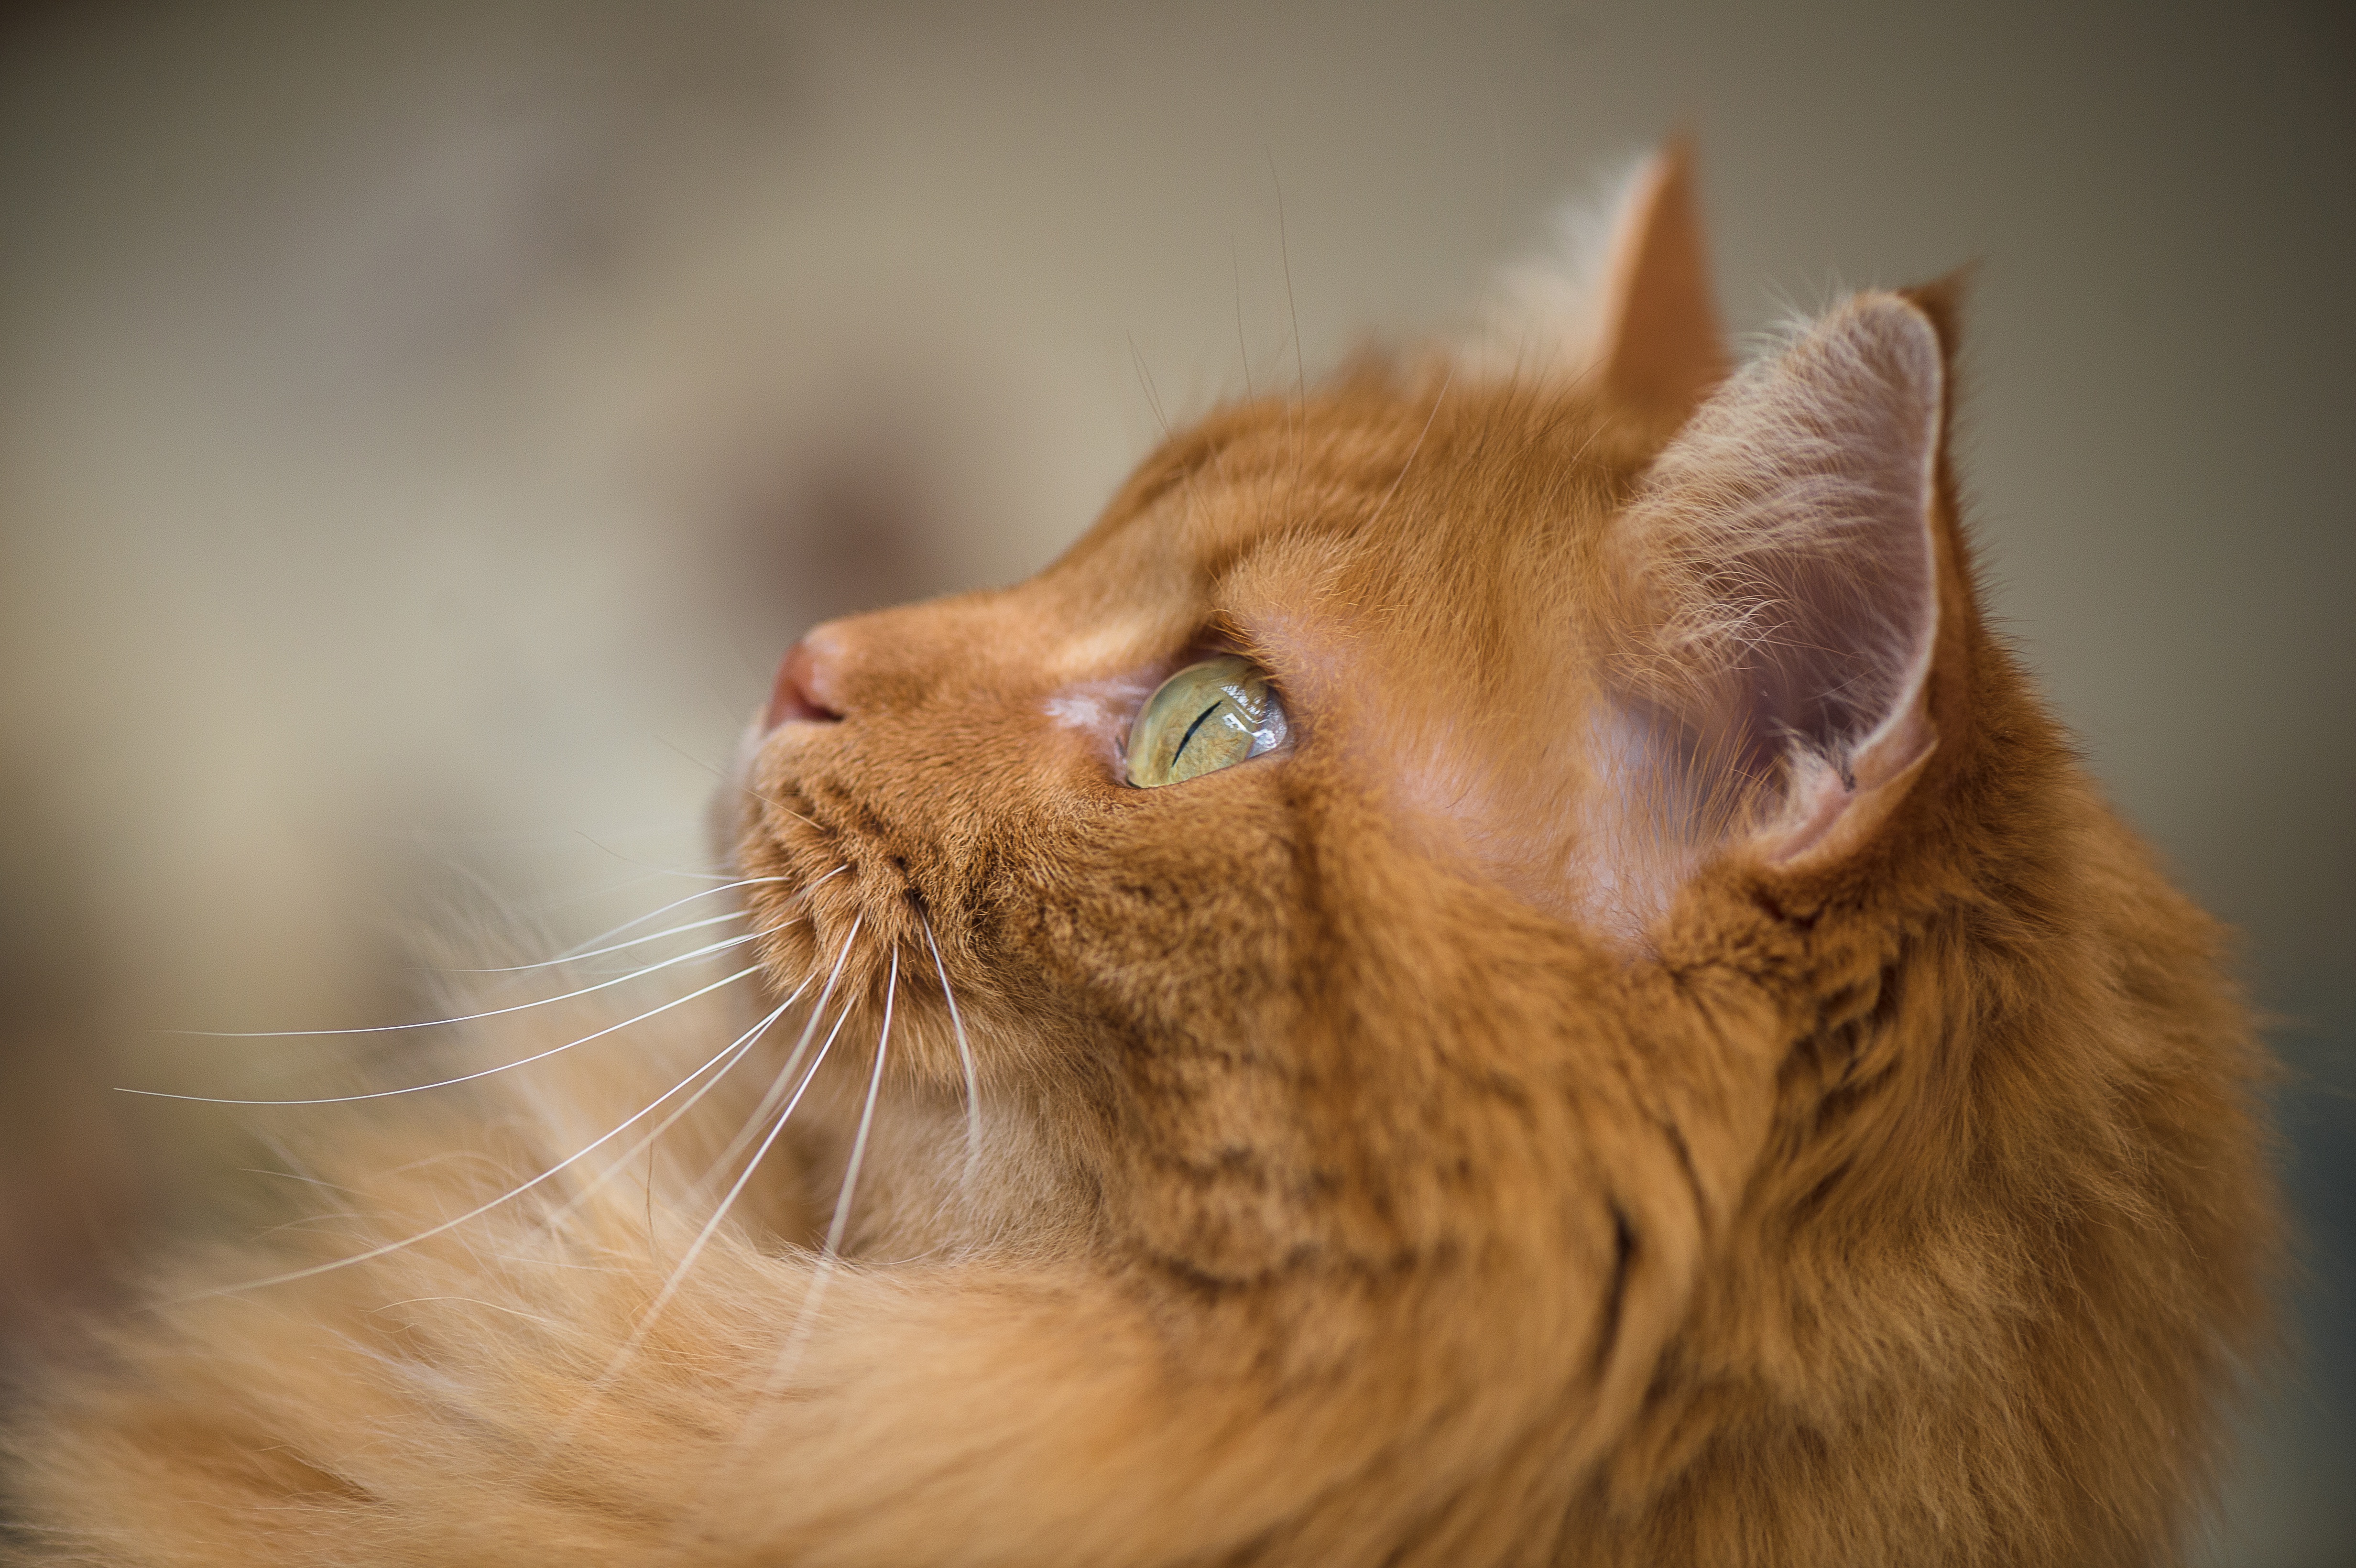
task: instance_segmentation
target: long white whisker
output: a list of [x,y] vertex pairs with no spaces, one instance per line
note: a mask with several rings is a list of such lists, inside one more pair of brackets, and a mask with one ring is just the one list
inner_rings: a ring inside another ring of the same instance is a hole
[[765,1400],[789,1381],[841,1255],[840,1247],[846,1231],[880,1093],[880,1086],[885,1068],[898,965],[896,946],[893,955],[883,1019],[879,1028],[874,1061],[862,1109],[837,1202],[817,1268],[791,1330],[756,1398]]
[[515,973],[564,965],[603,955],[694,930],[734,920],[748,918],[749,911],[739,909],[602,947],[567,954],[562,956],[528,964],[484,968],[454,968],[438,971],[444,973],[488,975]]
[[[808,1069],[744,1167],[716,1206],[641,1319],[640,1329],[646,1330],[683,1285],[686,1275],[784,1129],[818,1073],[855,1003],[847,1001]],[[643,1334],[634,1334],[632,1343],[625,1349],[634,1349]]]
[[969,1190],[980,1157],[980,1136],[978,1073],[970,1047],[929,919],[920,915],[951,1019],[964,1075],[966,1090],[966,1128],[967,1157],[960,1179],[960,1189]]
[[758,972],[757,963],[705,987],[616,1024],[529,1057],[435,1083],[351,1095],[316,1098],[272,1100],[208,1097],[120,1087],[116,1091],[137,1095],[198,1103],[236,1105],[290,1106],[353,1103],[428,1091],[471,1082],[535,1062],[624,1029]]
[[[746,878],[723,886],[702,889],[619,924],[584,940],[579,947],[588,947],[649,922],[687,904],[744,886],[789,880],[787,877]],[[577,948],[558,956],[572,956],[579,953]]]
[[[724,1170],[751,1141],[754,1129],[764,1125],[770,1112],[776,1107],[785,1081],[799,1071],[802,1052],[798,1050],[789,1058],[739,1134],[708,1168],[698,1187],[708,1185],[721,1170]],[[797,1104],[848,1019],[856,1002],[847,999],[822,1040],[809,1073],[797,1080],[792,1101]],[[816,1023],[823,1010],[823,1001],[813,1010],[812,1024]],[[788,1103],[783,1115],[790,1116],[794,1104]],[[750,1164],[757,1165],[761,1156],[755,1153]]]
[[[741,1056],[785,1008],[781,1006],[759,1025],[683,1077],[677,1084],[637,1113],[573,1155],[518,1186],[461,1215],[397,1242],[386,1243],[345,1258],[236,1285],[200,1292],[181,1299],[191,1300],[230,1295],[296,1281],[374,1260],[444,1233],[536,1188],[584,1157],[650,1114],[727,1057]],[[721,1074],[714,1074],[703,1089],[718,1082]]]
[[471,1022],[565,1002],[772,934],[777,927],[729,938],[559,996],[453,1018],[364,1028],[263,1031],[212,1031],[176,1030],[171,1032],[187,1037],[223,1039],[251,1039],[352,1036],[403,1031]]
[[756,1046],[760,1039],[808,988],[815,976],[797,987],[785,1000],[722,1053],[731,1059],[686,1100],[605,1169],[590,1179],[576,1195],[549,1216],[550,1226],[562,1224],[614,1172],[631,1164],[723,1080],[728,1072]]
[[[811,1045],[847,958],[851,944],[863,921],[863,915],[856,917],[802,1032],[782,1067],[737,1134],[711,1164],[697,1184],[699,1190],[705,1189],[745,1149],[777,1103]],[[837,1019],[835,1027],[838,1030],[848,1012],[848,1007]]]
[[[602,1386],[634,1355],[663,1310],[676,1296],[698,1258],[784,1129],[818,1072],[856,1001],[848,1000],[809,1068],[747,1164],[709,1217],[627,1339],[592,1387]],[[861,923],[855,919],[826,987],[813,1011],[813,1028],[833,989]]]
[[898,958],[896,947],[892,954],[885,1002],[870,1083],[847,1165],[844,1179],[824,1245],[824,1253],[830,1258],[839,1254],[840,1244],[846,1229],[857,1181],[870,1134],[884,1068],[896,987]]
[[[637,1354],[665,1308],[683,1285],[695,1262],[792,1115],[805,1092],[815,1078],[841,1027],[855,1003],[848,1000],[816,1057],[749,1163],[702,1227],[627,1337],[562,1421],[545,1432],[540,1451],[546,1453],[567,1441],[594,1392],[609,1384]],[[790,1070],[790,1062],[773,1083],[773,1090]],[[825,997],[823,993],[815,1011],[822,1013]]]

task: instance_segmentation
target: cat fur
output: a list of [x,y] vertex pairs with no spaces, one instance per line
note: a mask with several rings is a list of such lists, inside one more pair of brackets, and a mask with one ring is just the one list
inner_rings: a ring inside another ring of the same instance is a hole
[[[723,817],[764,973],[605,1041],[487,1080],[434,1115],[374,1108],[308,1168],[329,1188],[305,1223],[181,1261],[40,1392],[12,1439],[21,1560],[132,1564],[1530,1565],[2147,1564],[2174,1560],[2221,1444],[2220,1416],[2262,1326],[2276,1223],[2253,1093],[2265,1065],[2221,960],[2222,938],[2115,817],[1980,606],[1951,464],[1954,290],[1859,294],[1730,377],[1702,272],[1685,155],[1672,148],[1632,183],[1587,336],[1359,360],[1303,397],[1231,405],[1165,443],[1066,556],[1032,582],[831,623],[805,641],[798,692],[839,720],[755,731]],[[1288,751],[1163,790],[1127,788],[1118,763],[1126,719],[1162,676],[1209,647],[1239,650],[1273,671],[1294,725]],[[494,1200],[617,1124],[809,980],[811,992],[647,1156],[616,1142],[505,1203]],[[699,1176],[754,1117],[787,1043],[841,1029],[805,1103],[723,1221]],[[626,1016],[573,1005],[481,1025],[458,1059],[512,1061]]]

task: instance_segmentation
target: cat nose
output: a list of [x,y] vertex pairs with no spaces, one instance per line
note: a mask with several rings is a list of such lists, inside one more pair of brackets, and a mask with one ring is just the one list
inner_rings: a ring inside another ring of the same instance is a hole
[[837,722],[844,716],[830,701],[833,685],[830,671],[830,651],[819,633],[812,633],[795,644],[782,660],[764,722],[765,734],[789,721]]

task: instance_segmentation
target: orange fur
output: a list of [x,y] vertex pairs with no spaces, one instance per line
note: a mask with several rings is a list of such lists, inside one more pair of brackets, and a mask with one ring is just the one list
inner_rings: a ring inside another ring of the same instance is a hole
[[[120,1563],[1499,1564],[2136,1564],[2169,1558],[2217,1445],[2217,1410],[2259,1320],[2275,1221],[2249,1089],[2263,1066],[2204,919],[2108,812],[1977,606],[1944,442],[1953,303],[1940,289],[1853,301],[1777,362],[1815,390],[1829,348],[1932,343],[1933,443],[1920,516],[1888,519],[1886,561],[1818,607],[1832,631],[1858,620],[1857,718],[1810,734],[1744,717],[1764,659],[1811,667],[1825,633],[1777,635],[1714,573],[1710,507],[1751,481],[1713,467],[1701,492],[1665,489],[1708,430],[1757,435],[1739,378],[1685,432],[1684,391],[1717,382],[1715,327],[1610,353],[1647,367],[1640,397],[1608,375],[1478,378],[1448,359],[1360,365],[1302,401],[1226,408],[1151,456],[1086,538],[1032,583],[842,621],[812,635],[798,677],[841,723],[789,723],[751,749],[734,837],[774,998],[741,1019],[717,997],[619,1068],[562,1060],[446,1124],[391,1125],[331,1161],[351,1195],[326,1224],[188,1264],[163,1293],[305,1267],[427,1231],[588,1143],[837,957],[850,1019],[788,1140],[649,1320],[712,1201],[691,1179],[747,1121],[762,1083],[716,1091],[644,1163],[604,1157],[415,1245],[269,1287],[184,1299],[107,1330],[102,1357],[58,1380],[16,1441],[29,1555]],[[1128,789],[1115,762],[1125,716],[1162,674],[1203,645],[1237,647],[1275,672],[1295,725],[1289,751],[1163,790]],[[837,1263],[819,1252],[880,1051],[880,1103]],[[968,1170],[959,1041],[931,964],[935,939],[974,1052],[980,1138]],[[1698,242],[1637,218],[1637,251],[1691,283]],[[508,1061],[541,1035],[495,1027],[474,1050]],[[1926,529],[1929,578],[1907,578],[1906,528]],[[487,1158],[419,1160],[474,1138]]]

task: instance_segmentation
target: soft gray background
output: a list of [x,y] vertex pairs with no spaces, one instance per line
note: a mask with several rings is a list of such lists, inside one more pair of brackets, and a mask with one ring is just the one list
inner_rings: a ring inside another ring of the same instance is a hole
[[107,1095],[118,1081],[233,1093],[269,1064],[163,1040],[158,1026],[269,1027],[388,1017],[408,996],[383,920],[398,891],[455,862],[562,934],[679,894],[709,773],[795,630],[819,615],[1027,572],[1074,533],[1168,417],[1331,361],[1362,336],[1445,327],[1477,304],[1494,263],[1530,248],[1552,204],[1675,126],[1697,134],[1725,306],[1749,330],[1860,283],[1917,281],[1975,260],[1965,461],[1996,605],[2123,807],[2244,935],[2249,983],[2277,1020],[2285,1165],[2306,1237],[2292,1357],[2260,1409],[2217,1529],[2216,1561],[2260,1568],[2356,1562],[2356,741],[2351,741],[2351,256],[2356,254],[2356,34],[2341,6],[1206,5],[793,8],[550,5],[35,5],[0,20],[0,1319],[30,1332],[148,1224],[186,1222],[209,1169],[241,1157],[234,1123]]

